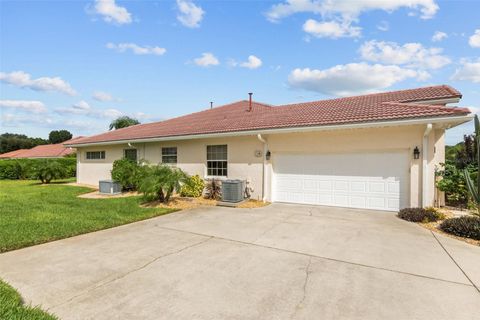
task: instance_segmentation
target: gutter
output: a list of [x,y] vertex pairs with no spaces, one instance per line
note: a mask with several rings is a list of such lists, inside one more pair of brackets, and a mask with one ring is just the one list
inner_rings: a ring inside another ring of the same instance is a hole
[[266,202],[265,186],[266,178],[266,164],[267,166],[266,159],[266,154],[268,150],[268,145],[267,141],[263,138],[261,134],[258,134],[257,137],[263,144],[264,148],[263,147],[263,152],[262,157],[263,157],[262,176],[262,201],[265,202]]
[[423,164],[422,175],[422,204],[423,208],[428,206],[427,200],[428,182],[428,161],[429,139],[429,135],[433,127],[431,123],[428,123],[425,129],[423,136],[423,147],[422,145],[423,152],[423,156],[422,160]]
[[109,145],[145,142],[156,142],[165,141],[184,140],[199,139],[219,137],[244,136],[251,135],[301,132],[350,129],[383,127],[388,126],[396,126],[434,123],[457,122],[454,126],[470,121],[474,118],[474,114],[469,114],[460,116],[438,117],[401,120],[366,122],[346,124],[294,127],[263,129],[259,129],[240,131],[225,132],[201,134],[180,135],[176,136],[128,139],[71,144],[63,144],[68,147],[79,147]]

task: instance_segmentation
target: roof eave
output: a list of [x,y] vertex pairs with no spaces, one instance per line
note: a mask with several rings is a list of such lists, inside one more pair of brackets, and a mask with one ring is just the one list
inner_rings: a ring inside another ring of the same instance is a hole
[[257,129],[251,130],[198,134],[174,136],[116,140],[74,144],[68,144],[65,146],[74,147],[82,147],[136,143],[157,142],[166,141],[183,140],[200,139],[221,137],[242,136],[264,134],[271,134],[297,132],[319,131],[364,128],[368,128],[409,125],[433,123],[431,124],[444,124],[448,128],[453,127],[472,120],[474,116],[473,114],[463,114],[458,116],[438,117],[432,117],[409,119],[376,121],[353,123],[330,125],[288,127],[280,128]]

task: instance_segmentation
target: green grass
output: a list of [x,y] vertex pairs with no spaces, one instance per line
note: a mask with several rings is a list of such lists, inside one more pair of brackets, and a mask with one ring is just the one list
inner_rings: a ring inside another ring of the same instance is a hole
[[76,197],[80,194],[92,191],[88,188],[63,185],[56,183],[49,185],[41,185],[37,182],[27,181],[19,181],[1,180],[0,185],[0,252],[12,250],[94,231],[113,227],[165,214],[174,211],[169,209],[157,208],[143,208],[139,206],[141,199],[137,197],[106,199],[85,199]]
[[0,319],[19,320],[53,320],[57,319],[57,318],[43,311],[37,307],[33,307],[24,305],[21,297],[16,290],[6,283],[0,280]]

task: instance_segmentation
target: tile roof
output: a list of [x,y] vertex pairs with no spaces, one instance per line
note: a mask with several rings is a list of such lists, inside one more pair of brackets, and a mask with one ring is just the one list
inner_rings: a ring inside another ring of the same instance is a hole
[[17,150],[2,154],[0,154],[0,158],[56,158],[63,157],[76,152],[76,150],[69,147],[65,147],[64,144],[69,143],[73,143],[80,139],[85,137],[77,137],[70,140],[57,144],[53,144],[41,145],[34,147],[30,149],[23,149]]
[[163,121],[137,125],[100,134],[78,140],[70,145],[125,140],[192,135],[278,128],[347,124],[378,121],[465,115],[470,113],[469,109],[426,104],[424,101],[453,98],[461,98],[461,93],[451,87],[444,85],[413,89],[318,101],[277,106],[254,102],[252,112],[248,112],[249,102],[245,100]]

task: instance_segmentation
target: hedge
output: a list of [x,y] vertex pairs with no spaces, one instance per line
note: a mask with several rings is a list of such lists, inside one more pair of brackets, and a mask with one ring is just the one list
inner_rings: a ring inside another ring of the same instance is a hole
[[[36,179],[35,169],[40,163],[45,162],[45,159],[4,159],[0,160],[0,180],[11,179],[9,180],[24,179]],[[58,163],[63,166],[66,170],[66,174],[65,178],[76,177],[76,158],[57,158],[55,159],[48,159],[48,161],[53,161]]]

